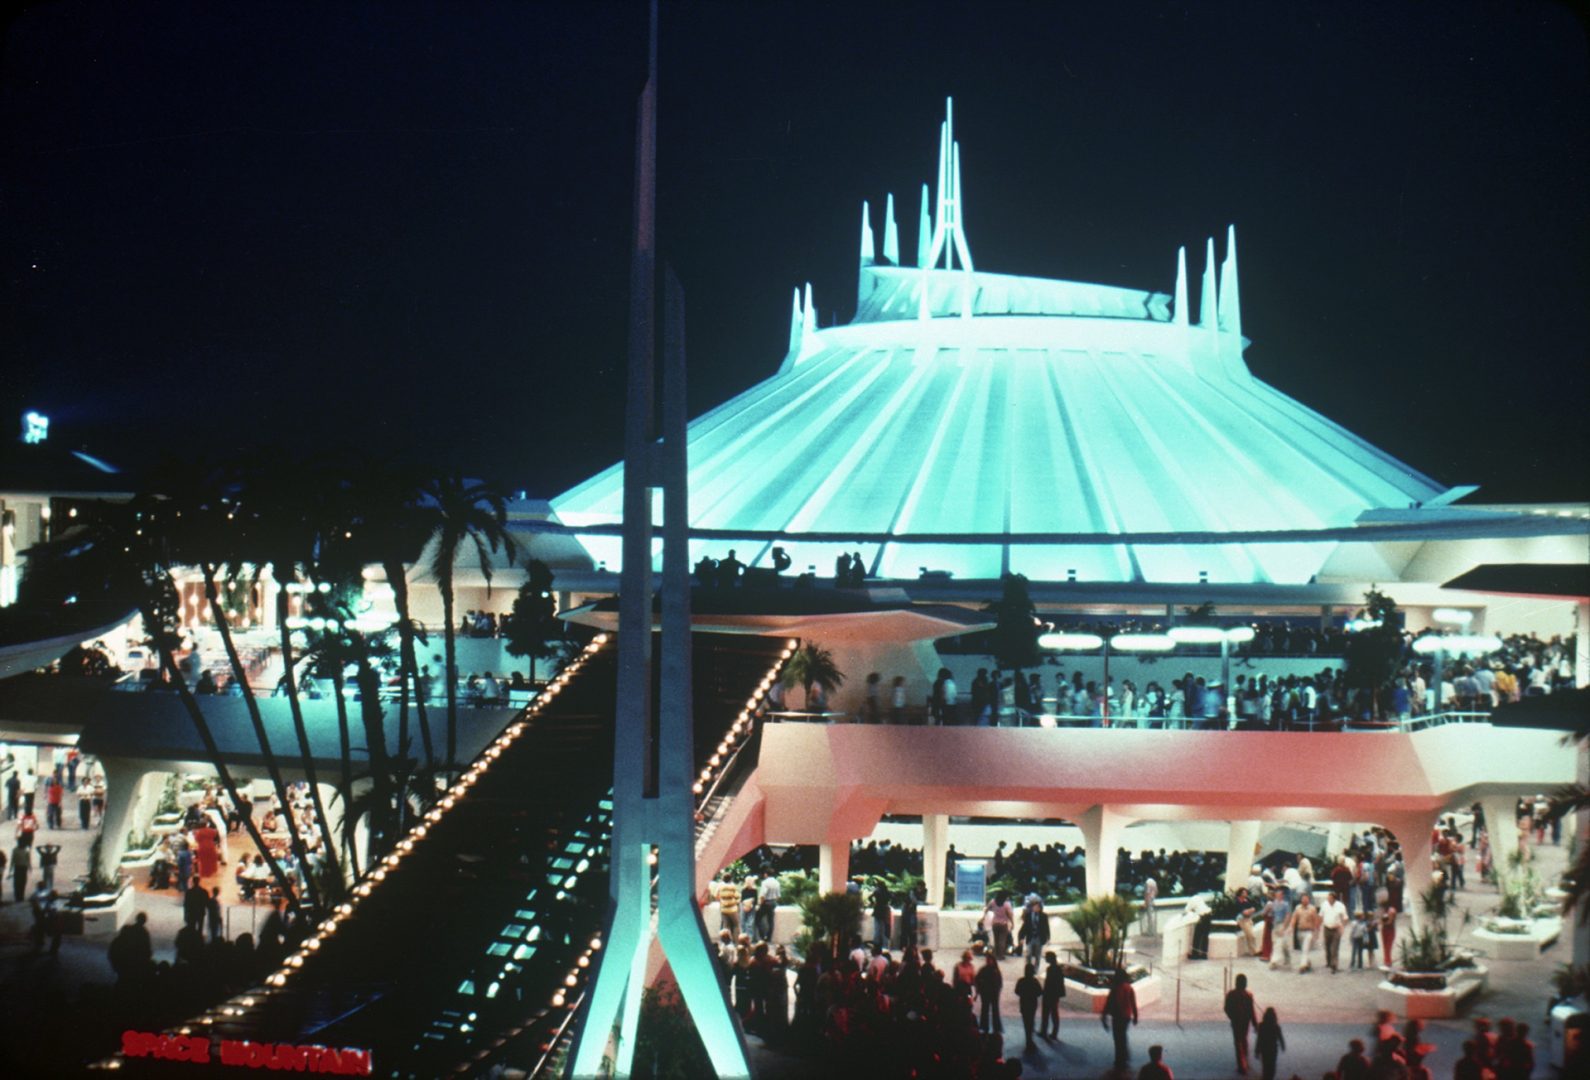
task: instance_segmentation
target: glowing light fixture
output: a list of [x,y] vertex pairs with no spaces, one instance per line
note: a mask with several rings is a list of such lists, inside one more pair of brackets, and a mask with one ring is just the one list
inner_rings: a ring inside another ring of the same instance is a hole
[[1101,636],[1089,633],[1048,633],[1039,636],[1038,643],[1041,648],[1055,650],[1086,651],[1102,647],[1105,641]]
[[1471,610],[1443,607],[1434,609],[1432,613],[1432,620],[1443,625],[1467,626],[1472,623],[1475,613]]
[[1413,651],[1421,655],[1429,655],[1439,653],[1450,655],[1481,655],[1496,651],[1502,647],[1502,640],[1497,635],[1425,635],[1415,640],[1412,644]]
[[1164,634],[1149,634],[1129,633],[1116,635],[1109,640],[1111,648],[1118,651],[1139,652],[1168,652],[1174,650],[1177,644],[1176,639]]

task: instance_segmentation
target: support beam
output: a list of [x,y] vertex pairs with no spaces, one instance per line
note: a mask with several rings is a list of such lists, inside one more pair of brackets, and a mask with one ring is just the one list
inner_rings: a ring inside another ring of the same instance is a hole
[[926,901],[928,905],[941,907],[944,899],[949,817],[944,814],[923,814],[923,866],[926,885]]
[[819,891],[825,893],[844,889],[849,876],[849,862],[850,844],[848,840],[842,838],[819,845]]
[[1086,859],[1085,878],[1087,896],[1113,895],[1116,888],[1116,871],[1118,851],[1126,828],[1132,820],[1104,805],[1097,805],[1085,812],[1078,823],[1083,831]]
[[1419,899],[1432,887],[1433,880],[1431,832],[1435,815],[1400,815],[1389,819],[1386,824],[1399,842],[1403,856],[1404,876],[1403,909],[1410,917],[1412,931],[1417,932],[1423,928],[1426,913]]
[[1512,874],[1511,859],[1519,848],[1519,834],[1516,811],[1518,799],[1514,796],[1487,796],[1480,800],[1485,819],[1494,870],[1499,884],[1504,884]]
[[1260,833],[1260,822],[1256,820],[1243,820],[1229,822],[1229,836],[1225,877],[1225,888],[1230,891],[1246,883],[1252,867],[1256,861],[1256,849]]

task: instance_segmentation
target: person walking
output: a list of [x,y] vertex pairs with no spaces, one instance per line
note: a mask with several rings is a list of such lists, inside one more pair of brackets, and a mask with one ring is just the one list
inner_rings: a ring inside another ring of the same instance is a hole
[[991,953],[986,955],[984,965],[975,975],[975,987],[979,1003],[979,1027],[982,1032],[1004,1035],[1000,1010],[1000,998],[1003,980],[995,955]]
[[1240,973],[1236,975],[1233,989],[1227,993],[1224,1004],[1224,1011],[1230,1023],[1234,1041],[1237,1068],[1240,1073],[1247,1074],[1249,1070],[1249,1047],[1248,1034],[1250,1029],[1257,1028],[1258,1024],[1256,1005],[1252,993],[1247,988],[1247,975]]
[[1036,964],[1027,961],[1024,968],[1024,974],[1016,983],[1014,992],[1018,1000],[1025,1038],[1024,1051],[1035,1051],[1034,1030],[1039,1004],[1044,992],[1043,986],[1036,977]]
[[1298,948],[1298,973],[1305,973],[1312,970],[1311,951],[1320,926],[1321,915],[1318,909],[1313,905],[1309,892],[1305,890],[1300,896],[1298,906],[1292,914],[1292,921],[1297,932]]
[[1261,1060],[1263,1080],[1275,1080],[1279,1053],[1286,1048],[1284,1036],[1274,1007],[1269,1007],[1265,1011],[1259,1025],[1255,1048]]
[[1269,966],[1273,970],[1291,966],[1293,932],[1295,928],[1293,917],[1294,910],[1289,900],[1285,886],[1277,886],[1273,891],[1269,908],[1271,924],[1273,928]]
[[1101,1018],[1101,1024],[1112,1033],[1114,1045],[1114,1069],[1118,1072],[1124,1071],[1129,1063],[1128,1023],[1136,1025],[1139,1019],[1135,992],[1125,971],[1117,969],[1113,984],[1106,1000]]
[[1063,970],[1054,951],[1045,952],[1046,969],[1043,992],[1043,1009],[1040,1033],[1045,1039],[1057,1039],[1059,1027],[1059,1001],[1067,995]]
[[1319,910],[1320,921],[1324,936],[1324,948],[1327,966],[1332,973],[1338,973],[1341,941],[1343,933],[1349,922],[1349,914],[1337,890],[1329,892],[1326,902]]

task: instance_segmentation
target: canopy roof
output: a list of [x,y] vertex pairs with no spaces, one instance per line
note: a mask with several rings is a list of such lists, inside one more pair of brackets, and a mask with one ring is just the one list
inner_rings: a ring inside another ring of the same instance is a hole
[[[779,373],[696,420],[689,427],[691,526],[707,529],[872,535],[870,544],[784,542],[796,567],[827,569],[840,552],[858,550],[873,576],[913,579],[930,569],[978,579],[1016,571],[1040,580],[1306,583],[1329,557],[1335,542],[1208,543],[1211,533],[1350,527],[1365,511],[1421,504],[1442,494],[1443,487],[1251,375],[1243,359],[1234,229],[1217,276],[1214,241],[1208,242],[1198,322],[1191,321],[1184,251],[1174,296],[1105,286],[976,272],[961,227],[958,152],[948,120],[941,135],[938,213],[930,219],[924,197],[918,267],[901,267],[892,196],[886,209],[884,254],[878,258],[865,208],[857,317],[850,324],[818,329],[809,285],[792,312],[791,348]],[[552,501],[559,519],[578,528],[621,519],[621,463]],[[1189,534],[1187,543],[1022,543],[1022,534],[1134,534]],[[584,536],[593,560],[618,568],[618,538]],[[768,565],[773,544],[763,538],[735,552],[748,566]],[[732,547],[732,543],[693,544],[692,559]],[[944,533],[963,534],[963,542],[942,543]]]

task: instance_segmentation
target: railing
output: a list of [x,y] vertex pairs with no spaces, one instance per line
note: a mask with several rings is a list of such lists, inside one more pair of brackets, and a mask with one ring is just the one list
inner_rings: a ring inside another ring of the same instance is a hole
[[1064,728],[1108,728],[1132,730],[1251,731],[1270,733],[1344,731],[1415,731],[1452,723],[1490,723],[1490,711],[1453,710],[1397,719],[1367,721],[1342,718],[1291,721],[1284,727],[1235,725],[1209,718],[1110,716],[1026,712],[1021,710],[980,721],[974,718],[947,725],[936,723],[924,710],[906,711],[901,723],[897,725],[886,719],[878,723],[865,721],[857,714],[835,712],[805,712],[783,711],[766,714],[769,722],[829,724],[865,724],[869,726],[926,726],[1059,729]]

